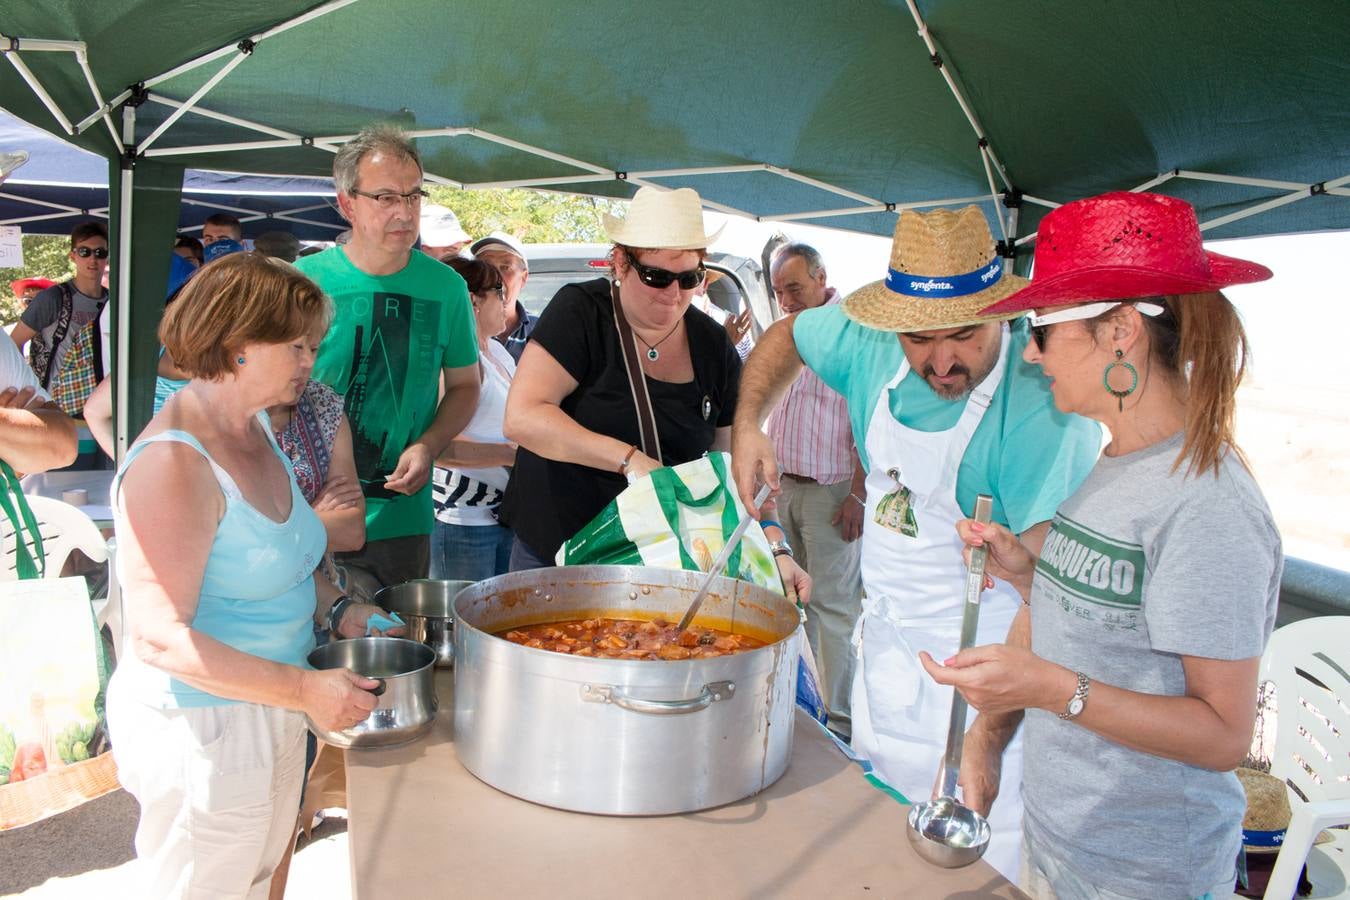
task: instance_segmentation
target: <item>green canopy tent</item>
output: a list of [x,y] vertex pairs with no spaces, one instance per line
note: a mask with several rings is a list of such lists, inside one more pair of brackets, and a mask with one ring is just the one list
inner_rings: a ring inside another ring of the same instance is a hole
[[123,300],[162,297],[163,259],[130,250],[168,240],[184,167],[325,176],[339,144],[374,119],[396,120],[416,135],[430,181],[462,187],[531,186],[623,198],[639,184],[696,187],[709,207],[769,221],[798,221],[887,234],[899,209],[982,202],[1005,254],[1027,253],[1039,216],[1058,203],[1111,189],[1157,189],[1193,201],[1211,238],[1350,227],[1350,80],[1342,37],[1350,31],[1350,6],[1344,0],[1108,3],[1103,0],[891,0],[769,3],[737,0],[642,6],[608,0],[564,4],[506,0],[481,8],[413,0],[243,0],[209,5],[166,0],[28,0],[0,11],[0,107],[107,157],[114,192],[120,441],[148,416],[158,304]]

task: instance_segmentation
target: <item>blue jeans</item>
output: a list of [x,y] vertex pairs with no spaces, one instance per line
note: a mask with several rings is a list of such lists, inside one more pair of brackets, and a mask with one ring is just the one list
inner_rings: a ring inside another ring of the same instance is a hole
[[510,556],[510,568],[511,572],[556,566],[554,559],[542,557],[526,544],[517,538],[514,542]]
[[431,549],[430,577],[434,579],[480,581],[505,573],[508,567],[513,535],[510,529],[498,524],[482,525],[458,525],[437,520],[432,534]]

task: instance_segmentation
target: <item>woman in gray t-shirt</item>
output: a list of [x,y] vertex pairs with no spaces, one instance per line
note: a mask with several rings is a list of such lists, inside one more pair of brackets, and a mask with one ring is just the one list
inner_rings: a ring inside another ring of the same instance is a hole
[[964,522],[957,527],[968,544],[990,547],[990,572],[1017,585],[1027,603],[1004,644],[975,648],[941,664],[925,657],[924,666],[937,681],[955,685],[981,713],[971,728],[961,780],[968,804],[985,809],[995,800],[983,785],[997,785],[998,755],[1025,712],[1023,888],[1034,896],[1192,898],[1232,893],[1245,799],[1232,770],[1249,750],[1255,713],[1259,659],[1273,626],[1282,564],[1281,541],[1266,503],[1234,442],[1235,395],[1248,346],[1241,322],[1220,287],[1271,277],[1265,267],[1203,251],[1192,207],[1161,195],[1117,193],[1068,204],[1049,214],[1040,225],[1032,285],[984,312],[1031,309],[1033,339],[1023,356],[1049,377],[1057,408],[1103,422],[1113,439],[1087,480],[1060,508],[1041,547],[1026,547],[1004,528]]

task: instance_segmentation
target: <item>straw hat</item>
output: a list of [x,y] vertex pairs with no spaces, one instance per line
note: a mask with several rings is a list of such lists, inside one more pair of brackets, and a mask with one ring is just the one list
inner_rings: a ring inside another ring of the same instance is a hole
[[861,324],[882,331],[906,332],[954,328],[1015,317],[1021,313],[988,315],[980,313],[985,307],[1027,286],[1026,279],[1004,272],[983,212],[972,204],[960,210],[939,209],[924,213],[906,210],[901,213],[894,233],[888,277],[855,290],[842,304],[846,315]]
[[646,186],[638,190],[630,203],[626,219],[619,219],[606,213],[603,217],[603,224],[608,236],[614,243],[636,248],[682,250],[705,249],[715,242],[722,230],[722,226],[711,233],[706,233],[703,217],[701,200],[697,192],[690,188],[669,190]]
[[[1279,779],[1266,773],[1248,768],[1240,767],[1234,770],[1246,793],[1247,808],[1242,825],[1244,846],[1248,853],[1278,853],[1282,845],[1292,814],[1285,783]],[[1314,842],[1320,844],[1330,842],[1333,838],[1327,831],[1321,831]]]
[[1113,192],[1067,204],[1048,213],[1041,222],[1036,243],[1034,274],[1029,288],[990,307],[985,312],[1008,312],[1102,300],[1118,300],[1213,291],[1232,285],[1260,281],[1273,277],[1270,268],[1252,262],[1204,250],[1194,208],[1183,200],[1152,193]]

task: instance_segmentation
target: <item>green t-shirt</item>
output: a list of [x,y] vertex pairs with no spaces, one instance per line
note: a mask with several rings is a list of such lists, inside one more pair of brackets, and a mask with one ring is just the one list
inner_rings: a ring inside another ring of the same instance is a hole
[[345,410],[351,427],[356,468],[367,501],[367,541],[432,533],[433,515],[430,480],[416,495],[399,495],[382,487],[404,449],[428,429],[437,411],[441,370],[475,364],[478,358],[475,324],[465,282],[453,269],[423,254],[412,252],[408,264],[395,274],[373,277],[353,266],[340,246],[298,260],[295,265],[332,297],[336,316],[320,347],[312,377],[345,395]]
[[[993,518],[1017,532],[1052,518],[1061,502],[1075,490],[1092,468],[1101,447],[1101,429],[1095,421],[1056,411],[1048,385],[1038,368],[1021,360],[1030,333],[1024,319],[1013,323],[1004,376],[960,463],[956,489],[958,505],[971,516],[976,495],[985,492],[994,498]],[[800,312],[792,332],[800,358],[830,387],[846,397],[854,436],[863,464],[867,466],[865,436],[880,393],[898,371],[904,356],[897,334],[868,328],[848,319],[840,306],[824,306]],[[889,410],[901,424],[919,431],[934,432],[953,428],[964,410],[966,398],[943,400],[920,375],[912,370],[888,396]]]

